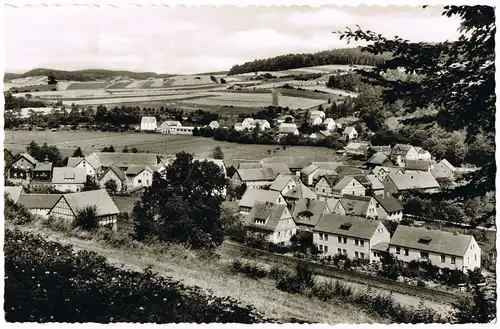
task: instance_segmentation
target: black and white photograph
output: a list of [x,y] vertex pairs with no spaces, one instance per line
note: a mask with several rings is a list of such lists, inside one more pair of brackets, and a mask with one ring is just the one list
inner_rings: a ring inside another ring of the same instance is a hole
[[361,324],[488,324],[497,322],[496,234],[495,51],[496,13],[494,4],[476,4],[350,5],[170,5],[158,3],[79,2],[73,3],[6,2],[3,11],[4,174],[3,195],[4,320],[8,323],[108,323]]

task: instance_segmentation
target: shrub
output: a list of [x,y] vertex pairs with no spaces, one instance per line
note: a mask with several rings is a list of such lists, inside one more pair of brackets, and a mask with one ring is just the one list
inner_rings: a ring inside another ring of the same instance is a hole
[[23,225],[29,223],[33,221],[34,217],[27,208],[21,205],[16,203],[8,197],[4,197],[5,202],[4,211],[5,220],[9,221],[16,225]]
[[312,289],[314,286],[314,278],[313,271],[304,264],[297,264],[296,269],[296,273],[293,275],[288,275],[284,276],[276,281],[276,287],[280,290],[291,293],[303,293],[308,289]]
[[290,275],[290,271],[286,268],[283,268],[278,265],[274,265],[269,271],[268,276],[271,279],[278,280],[282,279],[282,278]]
[[96,206],[88,206],[78,210],[76,216],[74,224],[74,226],[85,230],[94,230],[98,228],[98,219],[96,210]]
[[256,264],[248,263],[243,263],[237,260],[231,264],[231,271],[234,273],[241,273],[252,279],[258,279],[266,277],[267,273],[265,269],[264,269],[260,266]]

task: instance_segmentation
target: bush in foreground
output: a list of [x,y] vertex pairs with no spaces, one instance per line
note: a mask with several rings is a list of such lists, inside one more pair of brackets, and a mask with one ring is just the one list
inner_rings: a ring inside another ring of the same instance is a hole
[[120,270],[110,265],[105,258],[92,252],[82,251],[74,252],[71,246],[64,246],[58,243],[46,241],[39,236],[23,233],[18,230],[5,230],[5,299],[4,306],[7,322],[95,322],[99,323],[118,322],[154,322],[158,323],[181,322],[227,322],[250,323],[263,322],[264,318],[250,306],[242,306],[232,298],[221,298],[206,294],[200,288],[186,286],[169,278],[162,277],[153,273],[148,268],[142,272]]

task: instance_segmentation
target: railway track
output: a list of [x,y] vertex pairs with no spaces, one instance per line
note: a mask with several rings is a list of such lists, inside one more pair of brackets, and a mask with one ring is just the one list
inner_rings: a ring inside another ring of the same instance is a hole
[[315,273],[323,276],[361,284],[397,293],[409,295],[439,303],[446,304],[450,304],[456,301],[459,296],[456,294],[435,289],[423,287],[419,287],[405,283],[399,282],[384,278],[361,273],[349,270],[340,269],[327,265],[273,253],[240,245],[230,242],[223,242],[227,247],[245,256],[256,257],[272,262],[279,262],[294,266],[298,264],[304,264],[315,270]]

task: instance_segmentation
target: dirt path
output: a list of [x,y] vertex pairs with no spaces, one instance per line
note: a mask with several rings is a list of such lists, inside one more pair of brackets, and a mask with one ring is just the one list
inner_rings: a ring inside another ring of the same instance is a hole
[[[217,261],[202,260],[192,252],[181,247],[172,247],[159,257],[151,251],[135,249],[129,250],[112,248],[99,241],[81,239],[76,237],[70,237],[37,225],[16,227],[26,232],[41,234],[45,239],[65,244],[70,244],[77,250],[93,251],[107,258],[109,262],[124,269],[141,270],[148,266],[161,275],[170,277],[191,286],[198,286],[220,297],[225,297],[229,296],[238,300],[243,304],[252,305],[266,316],[284,321],[294,318],[312,322],[329,323],[387,323],[387,320],[371,316],[355,306],[347,304],[338,305],[334,302],[323,302],[298,295],[293,295],[277,290],[273,281],[268,279],[254,280],[239,275],[235,275],[229,272],[228,266],[232,259],[221,259]],[[5,228],[14,228],[11,224],[6,223]]]

